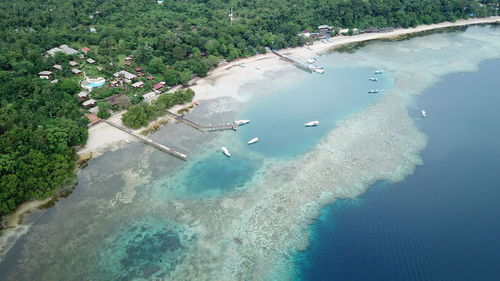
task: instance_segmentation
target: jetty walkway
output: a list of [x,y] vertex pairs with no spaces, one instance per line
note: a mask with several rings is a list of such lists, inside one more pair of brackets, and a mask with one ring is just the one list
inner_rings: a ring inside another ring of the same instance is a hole
[[168,114],[174,117],[176,121],[183,123],[194,128],[203,132],[208,132],[226,130],[237,130],[238,125],[235,123],[229,123],[220,125],[212,126],[203,126],[180,115],[170,112],[168,112]]
[[186,160],[187,159],[187,155],[181,153],[167,147],[154,141],[144,137],[125,127],[107,120],[101,120],[104,122],[110,125],[131,135],[139,139],[145,143],[155,148],[173,156],[182,160]]
[[313,72],[311,68],[307,65],[296,60],[275,50],[272,50],[272,53],[284,60],[290,62],[296,66],[298,68],[307,72],[311,73]]

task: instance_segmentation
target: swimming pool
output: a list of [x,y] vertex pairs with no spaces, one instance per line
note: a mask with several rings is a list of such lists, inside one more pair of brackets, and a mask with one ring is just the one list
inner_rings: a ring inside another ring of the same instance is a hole
[[91,88],[100,87],[104,85],[105,84],[105,80],[100,80],[102,81],[94,82],[88,82],[85,84],[86,86]]

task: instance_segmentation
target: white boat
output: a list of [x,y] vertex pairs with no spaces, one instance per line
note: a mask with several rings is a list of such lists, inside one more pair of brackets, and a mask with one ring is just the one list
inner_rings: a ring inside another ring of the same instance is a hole
[[324,74],[325,70],[321,68],[315,68],[314,70],[315,72],[320,74]]
[[253,144],[257,142],[258,142],[259,138],[255,137],[257,138],[254,138],[249,141],[248,142],[249,146],[251,144]]
[[378,78],[372,77],[369,78],[370,81],[374,81],[374,82],[378,81]]
[[382,74],[383,72],[383,70],[378,70],[374,71],[374,74]]
[[124,139],[124,141],[128,144],[131,142],[127,139]]
[[377,93],[383,92],[385,90],[371,89],[373,90],[369,90],[368,93],[376,94]]
[[306,125],[304,126],[309,127],[313,127],[319,125],[319,121],[312,121],[304,124]]
[[309,58],[307,61],[307,63],[312,64],[316,62],[316,59],[314,58]]
[[233,122],[237,125],[242,125],[246,124],[250,122],[250,120],[237,120]]
[[227,157],[231,157],[231,155],[227,148],[226,147],[222,147],[221,150],[225,156],[226,155]]
[[421,110],[421,115],[422,117],[426,117],[426,111],[425,110]]

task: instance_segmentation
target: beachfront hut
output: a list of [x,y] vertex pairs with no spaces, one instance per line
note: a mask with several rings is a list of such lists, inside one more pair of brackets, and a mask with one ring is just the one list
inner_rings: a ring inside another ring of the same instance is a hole
[[110,96],[110,97],[106,99],[106,103],[107,102],[113,106],[125,107],[130,104],[130,99],[125,95],[121,94],[117,94],[117,95]]
[[85,116],[89,121],[88,127],[89,125],[89,127],[94,125],[100,122],[101,120],[100,118],[95,115],[97,114],[90,113],[88,114],[85,115]]
[[149,102],[153,100],[155,98],[156,94],[155,92],[150,92],[143,95],[143,97],[144,101]]
[[118,72],[117,72],[113,74],[114,77],[118,79],[123,78],[125,82],[129,83],[133,82],[131,81],[137,77],[137,76],[133,74],[123,70]]
[[153,85],[153,90],[157,93],[161,93],[161,92],[164,87],[166,83],[164,82],[160,82],[158,83]]
[[62,66],[57,64],[52,66],[54,67],[53,68],[58,70],[62,70]]
[[43,79],[50,79],[52,76],[52,72],[50,71],[42,71],[38,73],[38,76]]
[[96,61],[91,58],[88,58],[86,61],[90,64],[94,64]]
[[144,82],[140,81],[137,82],[132,84],[132,87],[136,88],[140,88],[144,86]]

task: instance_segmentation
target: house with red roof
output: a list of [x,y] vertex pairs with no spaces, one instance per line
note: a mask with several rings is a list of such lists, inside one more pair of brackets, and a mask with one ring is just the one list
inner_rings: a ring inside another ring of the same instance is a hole
[[166,83],[164,82],[160,82],[158,83],[153,85],[153,90],[158,93],[162,92],[161,91],[164,87]]
[[83,51],[81,52],[88,53],[91,49],[87,47],[83,47],[81,50]]

